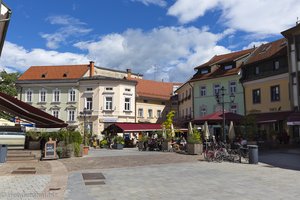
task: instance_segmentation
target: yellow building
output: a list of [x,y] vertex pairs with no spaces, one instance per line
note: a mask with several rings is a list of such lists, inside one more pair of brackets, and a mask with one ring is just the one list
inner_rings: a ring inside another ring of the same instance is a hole
[[243,83],[245,99],[245,107],[246,115],[251,115],[255,117],[257,125],[258,131],[257,137],[260,137],[265,140],[267,139],[271,139],[271,133],[275,133],[275,135],[282,142],[283,135],[288,132],[287,123],[287,119],[291,112],[291,107],[289,91],[289,80],[288,69],[287,50],[286,39],[279,39],[279,40],[259,46],[249,57],[245,62],[242,68],[242,73],[243,73],[241,81]]

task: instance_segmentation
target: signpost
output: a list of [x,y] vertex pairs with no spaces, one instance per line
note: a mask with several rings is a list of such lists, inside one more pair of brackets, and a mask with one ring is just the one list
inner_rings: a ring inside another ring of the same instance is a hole
[[45,145],[45,147],[44,152],[45,152],[43,160],[56,159],[58,158],[56,152],[56,141],[53,141],[52,138],[49,138],[49,140]]

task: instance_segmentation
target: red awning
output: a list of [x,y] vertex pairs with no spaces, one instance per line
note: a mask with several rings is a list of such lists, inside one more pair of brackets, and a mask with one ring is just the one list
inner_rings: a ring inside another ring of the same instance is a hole
[[[203,116],[199,118],[193,119],[194,123],[205,123],[205,121],[212,123],[216,123],[224,121],[223,120],[223,113],[220,111],[217,112]],[[225,120],[228,122],[232,121],[234,122],[238,122],[242,120],[243,118],[243,116],[235,113],[230,112],[226,112],[224,113],[225,117]]]
[[106,130],[115,130],[118,132],[138,132],[151,131],[155,131],[162,130],[161,124],[147,123],[114,123],[106,128]]
[[274,123],[274,122],[287,120],[289,115],[293,112],[290,111],[284,111],[280,112],[276,112],[264,113],[250,114],[255,117],[257,123],[263,124],[264,123]]
[[0,110],[7,112],[11,114],[27,120],[33,123],[35,123],[35,126],[39,128],[60,128],[65,127],[68,125],[61,120],[45,112],[26,103],[6,94],[0,92]]

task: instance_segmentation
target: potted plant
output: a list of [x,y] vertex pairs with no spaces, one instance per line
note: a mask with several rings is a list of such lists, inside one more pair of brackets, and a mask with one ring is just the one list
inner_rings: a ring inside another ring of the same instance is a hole
[[40,148],[41,143],[41,139],[42,133],[34,131],[28,131],[27,133],[26,131],[26,136],[28,140],[28,149],[31,150],[39,150]]
[[100,147],[103,148],[108,148],[108,143],[107,139],[104,139],[100,141]]
[[148,136],[143,135],[139,141],[138,142],[138,147],[139,151],[145,151],[146,150],[146,146],[143,144],[148,141]]
[[89,142],[90,134],[85,134],[85,137],[83,147],[83,155],[88,155],[89,149]]
[[124,138],[121,136],[116,136],[114,139],[114,147],[117,149],[123,149],[124,145]]
[[192,134],[189,134],[187,140],[187,153],[193,155],[195,155],[202,154],[203,150],[203,146],[201,137],[200,132],[196,129],[194,129]]

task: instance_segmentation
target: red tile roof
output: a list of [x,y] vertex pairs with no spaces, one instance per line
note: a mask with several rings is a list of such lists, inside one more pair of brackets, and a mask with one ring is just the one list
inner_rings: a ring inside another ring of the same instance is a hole
[[89,65],[64,65],[60,66],[33,66],[23,73],[18,80],[57,80],[74,79],[78,79],[82,77],[89,69]]
[[126,78],[129,80],[133,80],[137,81],[137,87],[136,91],[138,96],[143,97],[156,98],[158,99],[169,100],[173,93],[173,86],[176,85],[181,85],[181,83],[161,82],[150,80],[141,79],[135,78]]
[[195,67],[195,69],[199,69],[203,68],[208,67],[215,64],[220,64],[233,61],[239,58],[251,53],[254,49],[255,48],[250,48],[252,49],[243,50],[226,54],[218,55],[216,55],[213,57],[207,62],[199,66]]
[[272,42],[260,45],[250,56],[246,61],[244,64],[245,65],[268,59],[282,55],[286,55],[287,53],[287,43],[285,38],[283,38]]

